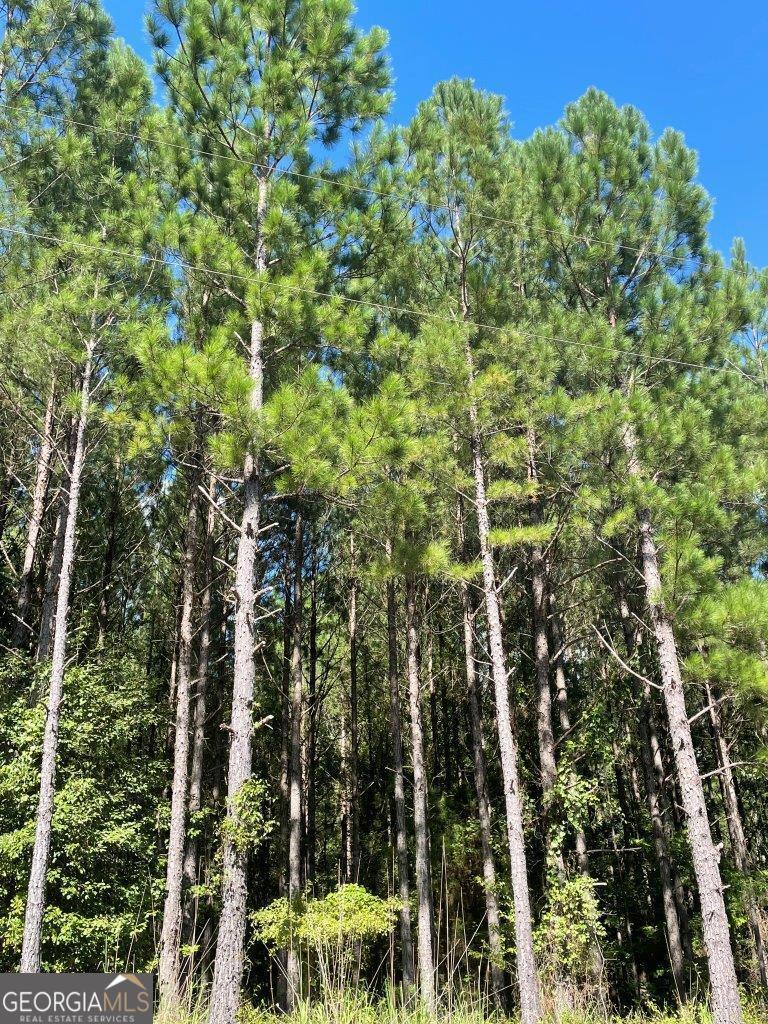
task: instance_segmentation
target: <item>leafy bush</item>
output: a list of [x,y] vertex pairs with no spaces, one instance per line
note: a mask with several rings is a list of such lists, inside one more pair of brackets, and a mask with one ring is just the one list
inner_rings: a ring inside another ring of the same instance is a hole
[[256,936],[273,952],[296,945],[306,951],[308,968],[311,954],[314,968],[323,990],[337,992],[358,975],[365,944],[389,934],[394,926],[400,906],[398,900],[378,898],[358,884],[347,884],[321,898],[278,899],[252,916]]

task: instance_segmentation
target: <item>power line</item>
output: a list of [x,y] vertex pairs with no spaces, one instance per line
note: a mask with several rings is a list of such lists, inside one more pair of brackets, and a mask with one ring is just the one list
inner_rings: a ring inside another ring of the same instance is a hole
[[[418,201],[425,209],[453,214],[457,211],[448,203],[430,203],[423,199],[418,199],[418,189],[410,193],[385,191],[319,175],[252,161],[233,153],[216,153],[164,140],[163,145],[192,155],[242,164],[281,177],[288,176],[324,184],[382,199],[392,199],[402,202]],[[683,265],[689,262],[689,258],[675,256],[663,250],[653,250],[640,246],[631,246],[573,232],[561,232],[553,228],[536,226],[537,232],[575,241],[594,244],[635,254],[639,257],[655,257]],[[156,140],[152,138],[51,113],[45,116],[62,123],[109,134],[154,146]],[[483,221],[517,229],[521,227],[521,222],[476,212],[475,217]],[[13,105],[0,102],[0,108],[13,109]]]
[[[464,326],[500,334],[505,333],[509,328],[477,321],[452,319],[428,310],[399,306],[367,299],[361,299],[332,292],[269,281],[267,287],[315,297],[340,301],[361,307],[425,319],[451,326]],[[82,242],[4,225],[0,225],[0,231],[65,246],[73,246],[85,250],[169,267],[169,262],[163,258],[141,253]],[[755,379],[736,366],[715,366],[640,352],[630,349],[621,349],[621,355],[630,355],[650,363],[662,363],[683,368],[735,374],[759,384]],[[228,271],[218,271],[213,268],[194,264],[180,259],[173,261],[173,266],[214,278],[243,281],[252,284],[254,279],[245,274]],[[590,349],[608,355],[614,354],[603,346],[587,342],[579,342],[555,336],[548,336],[514,329],[520,337],[586,350]]]

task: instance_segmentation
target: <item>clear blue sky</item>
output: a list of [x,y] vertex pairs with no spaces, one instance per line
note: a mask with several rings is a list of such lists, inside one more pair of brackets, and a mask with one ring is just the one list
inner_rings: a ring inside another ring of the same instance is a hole
[[[377,23],[388,30],[396,93],[392,119],[404,124],[437,80],[455,75],[474,78],[479,86],[503,94],[518,137],[524,137],[537,127],[555,122],[566,104],[592,84],[608,92],[618,103],[633,103],[645,113],[655,133],[669,126],[680,129],[700,156],[700,179],[715,200],[712,239],[725,252],[735,234],[744,237],[751,262],[768,265],[768,5],[762,0],[734,0],[730,3],[701,0],[627,2],[614,0],[359,0],[357,21],[365,29]],[[145,56],[149,54],[143,24],[143,0],[103,0],[120,33]]]

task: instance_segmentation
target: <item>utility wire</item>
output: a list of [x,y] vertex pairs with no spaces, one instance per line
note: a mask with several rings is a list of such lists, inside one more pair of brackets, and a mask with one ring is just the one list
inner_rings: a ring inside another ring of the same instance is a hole
[[[390,192],[319,175],[250,160],[232,153],[214,153],[203,149],[187,147],[181,144],[164,140],[162,145],[196,156],[243,164],[279,177],[288,176],[324,184],[382,199],[390,199],[411,204],[418,203],[426,209],[456,214],[456,208],[447,203],[431,203],[420,197],[417,189],[412,192]],[[537,233],[554,235],[558,238],[608,247],[631,253],[641,257],[655,257],[684,265],[690,262],[690,258],[675,256],[664,250],[653,250],[640,246],[631,246],[577,233],[562,232],[557,229],[536,225]],[[148,145],[156,145],[156,139],[55,114],[47,114],[50,119],[77,127],[105,133],[132,140]],[[482,213],[473,213],[474,218],[519,230],[521,222]],[[13,109],[13,105],[0,102],[0,108]]]
[[[172,266],[218,279],[224,278],[254,284],[254,278],[245,274],[228,271],[219,271],[207,266],[192,264],[181,259],[170,261],[148,254],[87,243],[0,224],[0,231],[18,236],[27,237],[64,246],[73,246],[83,250],[161,265],[167,268]],[[348,296],[338,293],[292,285],[284,282],[267,281],[266,287],[319,298],[336,300],[360,307],[421,318],[451,326],[463,326],[500,334],[506,333],[510,328],[471,320],[452,318],[426,310],[401,306]],[[619,354],[632,356],[650,363],[662,363],[683,368],[735,374],[748,379],[759,386],[759,382],[737,366],[715,366],[627,349],[622,349]],[[580,342],[560,337],[543,335],[511,328],[519,337],[572,347],[582,350],[590,349],[608,355],[616,354],[602,346],[587,342]]]

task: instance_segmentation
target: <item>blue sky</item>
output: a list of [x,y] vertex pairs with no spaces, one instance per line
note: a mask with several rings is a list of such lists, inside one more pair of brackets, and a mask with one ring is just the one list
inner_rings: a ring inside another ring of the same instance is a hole
[[[768,5],[758,0],[736,0],[728,4],[702,0],[624,2],[600,0],[426,0],[359,0],[357,22],[365,29],[377,23],[389,31],[396,95],[391,119],[403,124],[438,80],[455,75],[474,78],[479,86],[503,94],[518,138],[557,120],[566,104],[595,84],[621,103],[633,103],[644,112],[656,133],[669,126],[681,130],[700,156],[700,179],[714,199],[713,242],[726,253],[735,234],[744,237],[751,262],[768,265]],[[119,32],[146,57],[149,53],[143,26],[142,0],[104,0]]]

